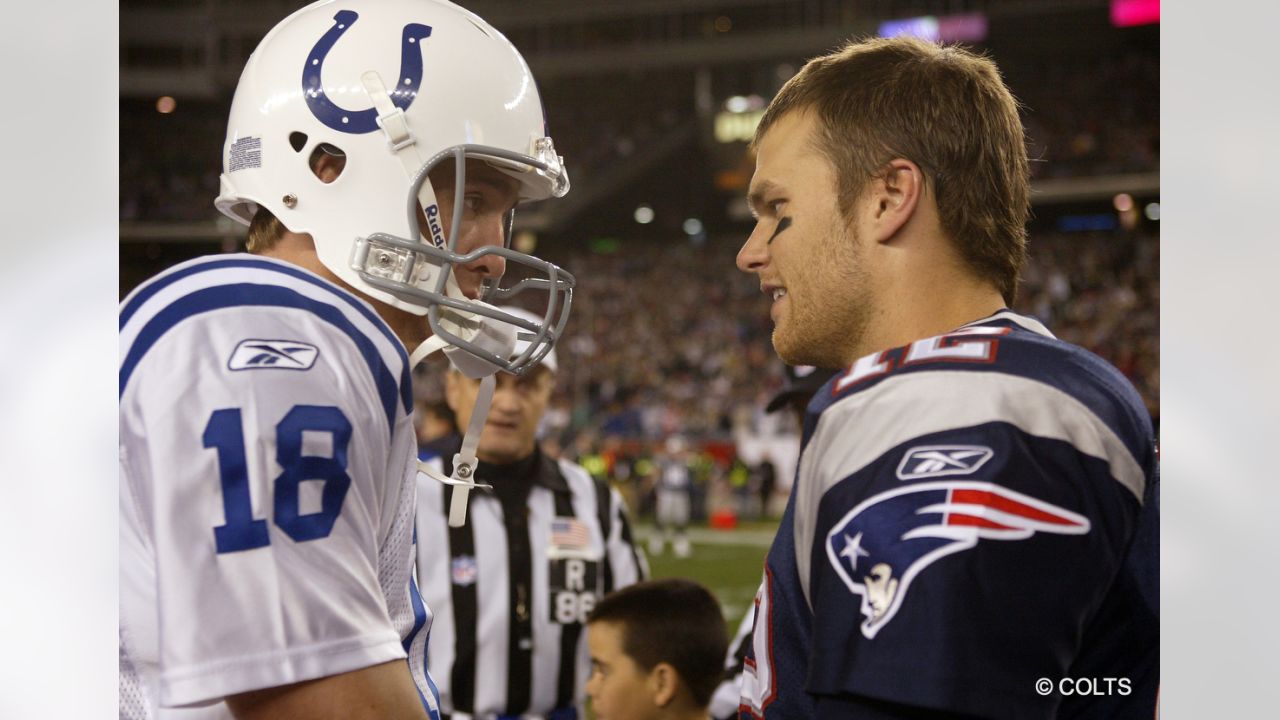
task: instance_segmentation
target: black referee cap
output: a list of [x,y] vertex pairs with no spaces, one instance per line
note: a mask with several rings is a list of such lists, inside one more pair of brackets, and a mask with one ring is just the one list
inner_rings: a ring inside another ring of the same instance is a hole
[[807,399],[820,389],[830,378],[836,374],[837,370],[820,369],[810,366],[792,366],[785,366],[786,383],[781,391],[770,400],[766,407],[766,413],[771,413],[799,398],[803,397]]

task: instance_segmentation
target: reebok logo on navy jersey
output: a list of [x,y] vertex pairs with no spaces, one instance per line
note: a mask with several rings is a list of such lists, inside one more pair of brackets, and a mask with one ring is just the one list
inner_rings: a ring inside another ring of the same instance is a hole
[[994,453],[990,448],[983,446],[959,445],[916,446],[907,451],[897,469],[897,478],[904,480],[913,480],[931,477],[966,475],[972,474],[990,459]]
[[864,637],[871,638],[895,616],[916,576],[942,557],[974,548],[980,540],[1021,541],[1039,532],[1073,535],[1089,533],[1090,521],[1083,516],[991,483],[968,481],[939,481],[908,486],[875,495],[851,510],[833,528],[825,540],[828,559],[851,592],[863,596],[860,609],[865,618],[861,626]]
[[250,339],[239,342],[228,363],[229,370],[274,369],[307,370],[313,366],[319,353],[318,348],[310,344],[287,340],[272,340]]

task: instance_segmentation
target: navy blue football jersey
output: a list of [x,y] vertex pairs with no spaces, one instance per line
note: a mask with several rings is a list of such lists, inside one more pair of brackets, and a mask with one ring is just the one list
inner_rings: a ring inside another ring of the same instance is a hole
[[1150,718],[1154,713],[1158,683],[1158,482],[1155,440],[1149,415],[1131,384],[1114,368],[1089,352],[1058,340],[1033,319],[1004,311],[955,331],[862,358],[819,390],[807,409],[796,481],[777,536],[767,557],[740,708],[742,718],[891,717],[929,709],[984,718]]

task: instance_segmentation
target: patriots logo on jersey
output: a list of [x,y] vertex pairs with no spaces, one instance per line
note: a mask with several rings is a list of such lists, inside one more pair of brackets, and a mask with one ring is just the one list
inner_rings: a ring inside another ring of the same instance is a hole
[[862,597],[860,610],[865,617],[860,629],[866,638],[873,638],[897,613],[914,578],[931,564],[945,556],[973,548],[980,540],[1023,541],[1038,532],[1079,536],[1090,531],[1090,521],[1083,516],[992,483],[972,481],[940,481],[917,484],[877,494],[858,505],[838,521],[826,538],[827,557],[850,591]]
[[273,340],[250,339],[239,342],[227,364],[230,370],[243,370],[264,368],[306,370],[313,366],[319,354],[318,348],[310,344],[286,340]]

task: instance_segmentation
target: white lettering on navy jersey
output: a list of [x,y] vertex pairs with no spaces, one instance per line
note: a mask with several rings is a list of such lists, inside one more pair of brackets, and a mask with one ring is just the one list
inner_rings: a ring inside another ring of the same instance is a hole
[[894,368],[891,361],[885,359],[885,353],[878,353],[859,358],[843,375],[839,376],[833,390],[836,393],[842,392],[849,387],[862,382],[888,373]]
[[990,362],[995,359],[998,346],[996,339],[986,338],[967,340],[962,338],[977,336],[1003,336],[1010,332],[1009,328],[979,326],[960,329],[946,335],[928,338],[912,343],[908,348],[903,365],[943,360],[952,361]]
[[773,667],[771,607],[772,571],[766,566],[761,585],[756,596],[751,645],[753,651],[744,661],[739,711],[754,717],[763,717],[765,709],[773,702],[777,694],[776,676]]

